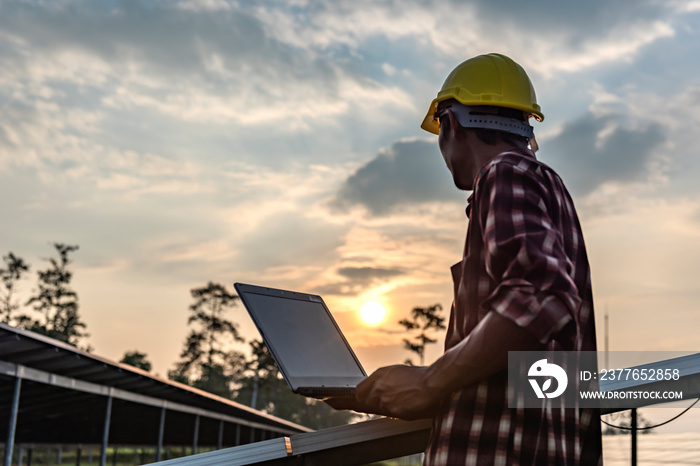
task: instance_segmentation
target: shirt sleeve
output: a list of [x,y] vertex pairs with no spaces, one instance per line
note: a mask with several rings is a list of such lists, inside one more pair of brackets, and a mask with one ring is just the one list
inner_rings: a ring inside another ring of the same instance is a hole
[[581,302],[577,288],[571,276],[573,265],[565,252],[561,232],[552,220],[550,194],[542,177],[509,163],[493,163],[478,181],[480,222],[483,234],[486,271],[495,284],[494,291],[481,303],[484,308],[493,310],[531,332],[543,345],[555,339],[566,349],[571,347],[576,334],[575,317]]

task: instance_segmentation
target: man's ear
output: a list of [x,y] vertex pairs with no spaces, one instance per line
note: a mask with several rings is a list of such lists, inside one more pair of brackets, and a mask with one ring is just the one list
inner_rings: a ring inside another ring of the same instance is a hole
[[461,125],[458,120],[456,116],[451,109],[447,109],[447,116],[449,120],[449,128],[447,128],[449,136],[456,139],[460,133]]

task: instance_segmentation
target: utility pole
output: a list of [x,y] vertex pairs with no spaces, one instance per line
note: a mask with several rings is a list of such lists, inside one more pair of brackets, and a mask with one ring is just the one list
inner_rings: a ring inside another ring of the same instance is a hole
[[604,325],[604,334],[605,356],[605,369],[609,369],[609,361],[608,357],[609,347],[609,340],[608,325],[609,321],[608,308],[607,302],[605,306]]
[[[637,408],[631,410],[630,416],[631,438],[631,466],[637,466],[637,439],[638,423]],[[605,356],[605,368],[610,369],[609,362],[609,321],[608,306],[606,302],[604,320],[604,334]]]
[[637,436],[638,424],[637,409],[635,408],[631,410],[631,466],[637,466]]

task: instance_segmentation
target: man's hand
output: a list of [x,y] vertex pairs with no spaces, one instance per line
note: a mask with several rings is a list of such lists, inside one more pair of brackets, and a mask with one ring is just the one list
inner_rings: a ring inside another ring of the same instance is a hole
[[357,386],[355,398],[344,398],[324,400],[335,409],[350,409],[361,412],[378,414],[410,420],[422,418],[432,417],[440,401],[451,393],[507,368],[508,351],[533,351],[543,348],[534,336],[511,320],[492,311],[486,315],[468,337],[449,350],[429,367],[420,367],[399,365],[380,368]]
[[336,409],[347,409],[409,420],[432,417],[439,400],[434,398],[427,389],[428,368],[402,365],[397,365],[380,368],[357,386],[355,399],[349,398],[333,398],[324,401]]

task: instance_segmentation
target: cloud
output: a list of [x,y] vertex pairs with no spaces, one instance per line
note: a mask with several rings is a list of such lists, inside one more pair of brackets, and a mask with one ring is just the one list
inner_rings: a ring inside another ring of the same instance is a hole
[[344,280],[326,284],[317,287],[319,293],[330,295],[352,296],[356,296],[369,288],[378,284],[384,283],[394,278],[405,275],[405,271],[399,269],[381,268],[364,266],[366,267],[341,267],[336,270],[336,274],[345,279]]
[[[549,76],[558,71],[577,71],[608,62],[628,59],[645,46],[660,39],[674,36],[673,20],[686,9],[682,4],[662,4],[654,0],[622,0],[613,4],[600,0],[574,5],[564,2],[520,2],[516,0],[494,1],[482,0],[469,2],[457,1],[439,3],[407,0],[399,5],[389,0],[358,0],[353,2],[317,1],[302,9],[279,7],[279,3],[263,2],[254,13],[260,19],[269,35],[283,42],[312,48],[319,54],[343,54],[347,50],[361,50],[380,36],[391,43],[410,42],[413,56],[423,53],[435,55],[438,67],[445,58],[463,59],[472,54],[508,49],[507,53],[518,57],[525,67]],[[498,36],[490,33],[495,29],[499,30]],[[348,53],[351,63],[358,63]]]
[[235,265],[237,269],[246,274],[264,275],[268,269],[284,267],[304,267],[315,266],[319,268],[326,267],[337,258],[336,248],[340,246],[345,227],[329,224],[321,219],[311,218],[303,212],[290,210],[277,212],[262,220],[254,231],[236,243],[239,254]]
[[[273,2],[240,3],[215,0],[153,3],[139,2],[112,4],[70,0],[50,5],[40,2],[0,3],[0,59],[4,72],[0,82],[9,101],[34,108],[37,101],[58,106],[58,111],[39,110],[56,122],[69,121],[70,130],[80,136],[90,132],[95,142],[141,153],[160,153],[157,142],[208,147],[225,137],[211,138],[211,127],[230,127],[228,144],[235,144],[237,157],[253,160],[264,156],[271,165],[271,156],[262,153],[260,141],[274,131],[278,138],[268,144],[290,146],[284,138],[297,134],[314,134],[315,144],[295,140],[303,157],[319,161],[328,146],[358,154],[358,145],[369,142],[348,142],[338,137],[341,132],[364,134],[369,141],[384,129],[397,127],[410,120],[418,121],[437,84],[456,61],[467,55],[506,48],[530,70],[543,73],[577,70],[633,53],[645,44],[674,33],[670,22],[676,7],[659,14],[654,2],[622,3],[613,8],[626,14],[606,15],[611,7],[599,1],[586,8],[590,23],[575,19],[563,7],[521,6],[515,1],[496,8],[489,2],[450,5],[408,1],[398,5],[385,1],[287,3]],[[0,143],[22,132],[0,118]],[[536,35],[524,34],[536,18],[552,20],[549,28],[541,28]],[[489,39],[494,24],[510,23],[505,38]],[[428,56],[434,65],[418,78],[413,68]],[[52,145],[66,130],[58,127],[54,135],[31,138]],[[407,135],[404,129],[391,135],[395,138]],[[46,147],[37,148],[34,157],[41,154]],[[28,137],[14,142],[27,145]]]
[[376,280],[385,280],[403,274],[403,272],[397,270],[367,267],[342,267],[336,272],[340,275],[350,280],[361,283],[370,283]]
[[[576,49],[583,43],[608,34],[613,31],[623,29],[629,26],[652,22],[672,15],[677,10],[655,0],[622,0],[611,3],[605,0],[593,0],[577,4],[556,1],[523,3],[517,0],[503,0],[497,1],[479,0],[474,2],[479,18],[493,23],[506,22],[511,26],[520,29],[528,28],[543,36],[560,36],[564,33],[563,40],[559,45]],[[456,0],[452,3],[460,3]]]
[[71,1],[51,8],[38,3],[0,4],[0,30],[8,45],[0,48],[0,60],[9,77],[4,80],[22,96],[48,96],[59,91],[65,96],[86,98],[90,105],[113,110],[147,109],[175,119],[193,122],[222,124],[233,123],[249,126],[271,121],[284,123],[276,131],[307,129],[311,123],[365,109],[370,120],[381,117],[377,107],[410,108],[410,99],[400,87],[384,85],[345,66],[313,53],[301,44],[283,42],[268,34],[253,8],[217,1],[148,4],[139,2],[122,3],[117,9],[102,3]]
[[387,215],[399,208],[421,203],[458,201],[459,196],[435,143],[430,143],[419,140],[396,142],[390,148],[381,152],[373,159],[361,167],[345,181],[330,205],[337,212],[346,211],[355,206],[362,206],[375,216]]
[[666,135],[666,144],[660,154],[664,163],[664,174],[669,182],[664,185],[664,196],[677,196],[682,197],[689,193],[697,193],[697,180],[700,175],[700,159],[697,155],[696,129],[700,123],[700,84],[696,78],[691,80],[689,84],[676,90],[672,93],[665,93],[641,92],[633,90],[622,95],[621,99],[628,103],[628,112],[636,118],[649,122],[656,127],[662,129]]
[[583,196],[591,193],[606,182],[628,183],[640,181],[645,181],[657,147],[665,141],[665,134],[656,124],[638,128],[628,128],[624,126],[624,118],[620,115],[597,116],[590,113],[566,124],[560,134],[541,146],[541,155],[546,159],[551,158],[553,166],[559,171],[572,194]]
[[201,12],[202,11],[216,12],[217,11],[229,11],[232,7],[224,0],[185,0],[179,3],[177,7],[184,10],[189,10]]

